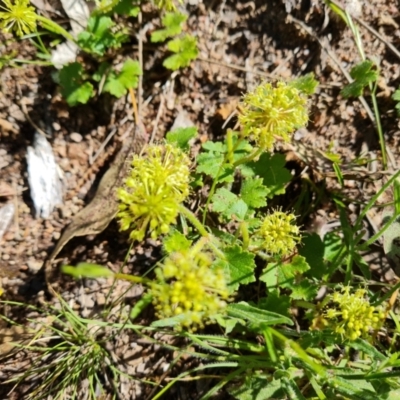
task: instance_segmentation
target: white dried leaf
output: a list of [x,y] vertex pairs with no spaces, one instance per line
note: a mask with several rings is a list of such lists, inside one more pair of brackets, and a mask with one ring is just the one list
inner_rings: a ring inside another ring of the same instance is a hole
[[[88,19],[90,15],[90,12],[86,2],[83,0],[61,0],[62,5],[70,20],[72,31],[71,33],[73,37],[77,38],[78,34],[86,28]],[[76,60],[76,56],[79,50],[78,45],[70,41],[67,41],[57,46],[52,52],[51,56],[51,60],[53,64],[57,69],[61,69],[63,66]]]
[[9,203],[0,208],[0,241],[1,239],[8,228],[11,222],[14,215],[15,209],[15,208],[13,203]]
[[75,43],[70,41],[66,41],[56,46],[55,50],[52,51],[51,56],[51,60],[55,68],[60,69],[65,65],[75,61],[79,50],[79,46]]
[[90,13],[87,3],[83,0],[61,0],[62,5],[67,15],[70,18],[70,22],[73,36],[75,37],[86,28],[88,19],[89,19]]
[[48,218],[55,206],[62,203],[62,183],[59,174],[58,169],[51,146],[45,137],[39,133],[35,133],[34,142],[34,147],[28,147],[27,152],[28,176],[28,180],[30,188],[31,197],[33,201],[36,213],[36,217]]

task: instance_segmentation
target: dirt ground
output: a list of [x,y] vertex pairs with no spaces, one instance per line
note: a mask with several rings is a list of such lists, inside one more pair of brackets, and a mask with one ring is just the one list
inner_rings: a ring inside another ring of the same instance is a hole
[[[365,201],[381,187],[386,175],[381,168],[378,137],[368,110],[359,100],[344,100],[340,93],[351,67],[361,61],[350,29],[319,0],[215,1],[190,0],[183,8],[188,14],[187,30],[198,38],[199,58],[189,67],[173,74],[162,67],[163,48],[150,43],[150,32],[159,26],[159,19],[144,15],[148,21],[143,50],[144,61],[143,102],[140,116],[148,132],[155,129],[158,140],[163,137],[178,116],[188,119],[199,129],[199,138],[193,150],[195,155],[203,141],[221,138],[226,128],[235,126],[235,117],[223,127],[243,93],[252,89],[262,80],[290,79],[313,71],[320,85],[310,101],[310,121],[307,127],[296,132],[293,144],[280,149],[287,155],[288,165],[301,181],[305,177],[333,192],[339,188],[331,163],[322,153],[329,150],[342,156],[342,170],[350,175],[344,180],[351,207],[357,212],[358,201]],[[21,64],[20,68],[2,67],[0,74],[0,208],[11,202],[17,211],[0,241],[0,275],[5,299],[39,305],[46,301],[58,304],[46,295],[42,269],[43,263],[72,217],[88,202],[99,179],[111,163],[116,146],[133,124],[130,97],[117,100],[105,95],[91,100],[87,105],[71,108],[67,106],[51,76],[52,68]],[[399,2],[392,0],[344,1],[353,11],[359,26],[366,56],[380,66],[378,98],[385,140],[390,152],[389,171],[397,171],[400,133],[399,122],[391,96],[400,84],[400,56],[389,47],[400,48],[400,23]],[[36,125],[46,132],[63,175],[65,202],[46,219],[36,218],[28,186],[26,154],[33,141]],[[122,360],[127,373],[140,378],[164,380],[191,364],[170,366],[173,356],[159,347],[124,333],[108,346],[117,359]],[[72,239],[57,257],[60,262],[75,264],[81,260],[107,265],[116,270],[121,266],[129,246],[127,235],[118,233],[118,224],[114,221],[102,234]],[[104,304],[109,285],[107,281],[73,281],[56,275],[62,295],[81,316],[92,316]],[[160,257],[160,242],[149,240],[133,247],[124,271],[139,274],[146,272]],[[302,222],[309,229],[324,229],[338,219],[330,202],[322,202]],[[6,355],[0,367],[0,381],[4,382],[33,357],[29,352],[12,353],[3,343],[2,353]],[[35,59],[35,49],[28,41],[16,42],[3,35],[0,39],[0,55],[15,51],[20,59]],[[121,399],[143,399],[152,397],[151,388],[137,381],[125,381],[119,387]],[[198,399],[207,388],[192,383],[176,386],[167,398]],[[22,399],[29,388],[28,384],[8,395],[11,385],[0,386],[0,398]],[[128,303],[141,294],[141,288],[119,284],[113,295],[117,298],[128,289]],[[0,334],[14,341],[22,341],[24,333],[3,322]],[[354,160],[362,157],[377,159],[373,171],[365,166],[354,168]],[[4,313],[10,318],[28,326],[27,315],[4,308]],[[127,45],[120,54],[121,60],[125,57],[137,58],[137,46]],[[91,161],[111,131],[115,134],[96,159]],[[379,226],[379,215],[370,217]],[[28,318],[40,318],[35,313]]]

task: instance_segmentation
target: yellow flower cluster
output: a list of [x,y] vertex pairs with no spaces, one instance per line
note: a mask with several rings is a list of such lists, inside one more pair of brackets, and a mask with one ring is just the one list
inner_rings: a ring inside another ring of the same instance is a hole
[[0,28],[6,32],[15,31],[18,36],[22,36],[36,31],[37,15],[34,8],[30,4],[30,0],[15,0],[14,4],[9,0],[2,0],[0,7]]
[[266,151],[272,151],[275,140],[275,135],[280,136],[285,142],[289,142],[291,138],[291,134],[297,129],[303,126],[308,122],[307,99],[297,88],[283,82],[278,82],[275,88],[271,83],[265,82],[258,86],[255,90],[244,95],[240,108],[239,120],[243,128],[243,133],[245,137],[250,136],[254,139],[258,146]]
[[151,291],[158,318],[180,317],[178,328],[184,327],[194,329],[204,326],[204,321],[212,321],[214,316],[225,308],[229,294],[223,269],[211,267],[213,260],[210,254],[202,250],[203,245],[199,241],[195,246],[188,250],[172,253],[156,271],[158,281],[151,284]]
[[180,149],[170,144],[149,146],[145,156],[135,156],[132,162],[133,168],[125,183],[126,188],[120,188],[117,194],[120,201],[118,216],[120,220],[121,230],[131,230],[130,236],[131,240],[143,240],[148,229],[152,238],[156,238],[161,234],[169,233],[170,225],[176,223],[176,218],[178,214],[179,205],[185,200],[189,193],[190,171],[190,161],[188,156]]
[[293,224],[296,220],[295,214],[288,214],[281,211],[276,211],[271,214],[268,214],[264,219],[260,227],[256,233],[256,237],[260,237],[261,241],[260,247],[270,254],[276,254],[281,256],[290,255],[293,251],[300,240],[300,231],[299,227]]
[[372,331],[379,330],[382,326],[385,319],[385,312],[370,305],[369,301],[365,298],[366,290],[362,289],[357,289],[354,293],[350,293],[351,287],[348,286],[339,291],[334,292],[331,297],[332,302],[337,306],[330,307],[324,311],[323,316],[325,320],[325,325],[332,328],[335,332],[342,335],[349,340],[355,340],[360,337],[366,337]]

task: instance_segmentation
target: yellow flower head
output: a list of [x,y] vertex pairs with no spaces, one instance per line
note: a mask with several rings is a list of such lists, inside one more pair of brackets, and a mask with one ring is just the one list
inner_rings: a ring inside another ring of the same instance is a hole
[[240,108],[239,120],[243,128],[243,133],[246,137],[251,136],[260,148],[268,151],[272,150],[275,140],[274,135],[280,136],[285,142],[289,142],[291,138],[291,134],[297,129],[305,125],[308,121],[307,102],[307,97],[296,88],[283,82],[278,82],[275,88],[271,83],[265,82],[258,86],[255,90],[244,95]]
[[185,200],[189,193],[190,169],[190,161],[187,155],[178,148],[171,145],[150,145],[145,156],[135,156],[132,162],[133,168],[125,183],[126,188],[121,188],[117,191],[120,202],[118,217],[121,223],[121,230],[131,230],[130,237],[134,240],[142,240],[149,229],[152,238],[156,238],[161,234],[168,234],[170,225],[176,223],[179,205]]
[[219,268],[212,268],[213,257],[202,248],[204,244],[200,241],[190,249],[178,252],[172,253],[156,271],[158,280],[151,285],[151,291],[158,318],[166,318],[178,316],[182,317],[178,328],[187,327],[203,327],[205,321],[212,321],[217,313],[221,312],[226,306],[229,295],[227,284],[223,270]]
[[329,307],[324,309],[322,316],[324,320],[324,325],[332,329],[339,334],[350,340],[355,340],[360,337],[368,337],[371,331],[379,330],[383,325],[385,318],[384,310],[380,310],[370,305],[369,301],[365,298],[366,290],[362,289],[358,289],[352,294],[350,286],[345,286],[340,291],[336,291],[328,298],[333,304]]
[[281,256],[290,255],[293,251],[300,240],[300,231],[299,227],[293,224],[296,220],[295,214],[288,214],[281,211],[275,211],[271,214],[268,214],[264,219],[260,227],[256,233],[257,238],[261,239],[260,247],[264,250],[271,254],[276,254]]
[[37,15],[34,9],[30,4],[29,0],[15,0],[14,4],[9,0],[2,0],[2,3],[0,3],[0,13],[0,28],[7,32],[15,31],[18,36],[22,36],[36,31],[36,27]]

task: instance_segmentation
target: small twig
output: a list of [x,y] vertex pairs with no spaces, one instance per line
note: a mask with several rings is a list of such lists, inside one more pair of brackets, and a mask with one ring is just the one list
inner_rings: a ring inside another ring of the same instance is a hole
[[151,145],[153,143],[157,130],[159,122],[160,119],[163,111],[165,99],[164,93],[161,93],[160,105],[159,106],[155,122],[150,138],[149,143]]
[[134,92],[132,88],[129,88],[129,92],[132,105],[133,109],[133,113],[135,121],[135,124],[139,124],[140,122],[139,112],[137,103],[136,98]]
[[19,215],[19,211],[17,195],[18,191],[17,190],[17,186],[15,181],[13,179],[12,183],[14,191],[13,201],[14,205],[14,213],[15,233],[15,238],[16,236],[17,240],[20,240],[20,232],[18,219]]
[[28,121],[36,131],[37,131],[44,136],[51,139],[51,135],[48,134],[37,125],[30,117],[27,109],[25,104],[23,100],[24,98],[21,88],[18,82],[16,82],[16,84],[20,97],[20,103],[21,109],[24,115]]
[[93,157],[91,157],[90,161],[90,165],[92,165],[103,151],[105,147],[115,134],[118,128],[114,127],[103,142]]
[[[143,45],[142,30],[140,30],[138,36],[137,35],[138,41],[138,55],[140,68],[143,74]],[[142,108],[143,86],[143,81],[142,74],[139,75],[138,90],[138,105],[139,115],[141,114]],[[142,13],[140,9],[138,16],[138,22],[141,27],[142,24]]]
[[200,61],[217,65],[236,70],[241,71],[247,73],[251,73],[260,76],[268,78],[275,77],[274,73],[268,73],[260,71],[256,69],[250,69],[232,64],[209,59],[206,59],[201,57],[197,57],[196,61]]

